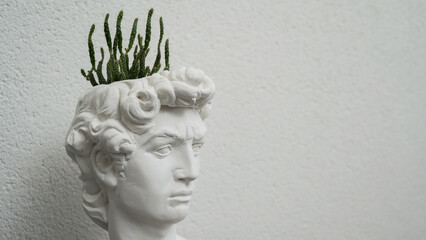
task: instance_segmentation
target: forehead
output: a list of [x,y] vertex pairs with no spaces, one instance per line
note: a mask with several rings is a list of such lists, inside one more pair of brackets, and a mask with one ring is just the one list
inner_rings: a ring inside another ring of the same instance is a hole
[[198,127],[205,126],[197,110],[191,108],[173,107],[162,106],[159,112],[153,121],[154,127],[150,129],[154,131],[166,127],[176,127],[189,126]]
[[140,143],[140,141],[144,142],[148,140],[152,137],[158,135],[170,135],[168,134],[176,135],[182,138],[203,138],[205,134],[206,130],[205,125],[200,116],[198,111],[194,109],[190,108],[175,108],[163,106],[162,107],[159,112],[152,122],[155,125],[145,133],[138,136]]

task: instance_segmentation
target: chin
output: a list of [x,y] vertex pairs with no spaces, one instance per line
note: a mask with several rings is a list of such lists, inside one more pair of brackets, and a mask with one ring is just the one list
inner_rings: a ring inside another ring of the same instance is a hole
[[167,220],[172,223],[176,223],[181,221],[186,217],[188,213],[189,207],[188,205],[180,205],[171,207],[170,208],[167,215]]

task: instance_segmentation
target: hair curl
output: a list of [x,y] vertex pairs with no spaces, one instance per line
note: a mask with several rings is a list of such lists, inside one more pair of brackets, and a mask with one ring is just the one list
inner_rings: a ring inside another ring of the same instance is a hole
[[113,164],[115,174],[121,179],[125,179],[124,170],[127,161],[135,149],[134,143],[130,136],[130,132],[138,134],[143,134],[153,126],[153,120],[160,110],[161,106],[194,108],[198,110],[202,119],[207,117],[215,90],[214,82],[200,70],[191,68],[182,68],[176,71],[164,71],[145,78],[115,82],[108,85],[99,85],[87,91],[78,101],[75,116],[66,137],[65,146],[67,153],[77,164],[82,172],[80,178],[83,182],[83,207],[85,211],[94,222],[106,230],[108,226],[108,196],[94,177],[92,162],[96,162],[99,157],[109,159]]

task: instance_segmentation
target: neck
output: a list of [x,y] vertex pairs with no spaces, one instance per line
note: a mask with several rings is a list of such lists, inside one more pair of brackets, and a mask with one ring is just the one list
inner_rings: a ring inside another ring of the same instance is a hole
[[109,216],[108,228],[109,236],[110,240],[176,240],[176,224],[151,224],[141,220],[135,218],[129,214],[127,214],[123,211],[118,210],[117,208],[112,206],[110,201]]

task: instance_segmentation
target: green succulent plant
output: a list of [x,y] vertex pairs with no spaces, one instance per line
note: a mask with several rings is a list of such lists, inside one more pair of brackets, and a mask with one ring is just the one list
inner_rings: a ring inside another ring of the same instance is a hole
[[[121,23],[123,16],[123,11],[120,11],[117,17],[115,35],[113,41],[112,40],[108,22],[109,14],[106,14],[104,22],[104,31],[109,53],[109,58],[106,64],[106,78],[103,74],[103,65],[105,58],[104,49],[100,47],[101,58],[96,66],[94,46],[92,40],[92,36],[95,30],[95,23],[91,26],[88,37],[88,46],[91,68],[86,72],[81,68],[81,74],[94,86],[101,84],[108,84],[117,81],[140,78],[151,75],[160,71],[161,67],[161,46],[164,33],[164,29],[162,17],[159,18],[160,30],[160,35],[157,47],[157,53],[153,67],[146,65],[146,58],[150,50],[149,46],[151,38],[151,20],[154,10],[150,9],[148,13],[147,18],[144,39],[139,33],[137,36],[137,43],[135,44],[137,30],[138,18],[134,20],[127,49],[123,49],[123,40],[122,36]],[[169,55],[169,39],[166,39],[164,49],[164,55],[165,61],[163,70],[170,70]],[[135,46],[131,66],[129,54],[134,44]]]

